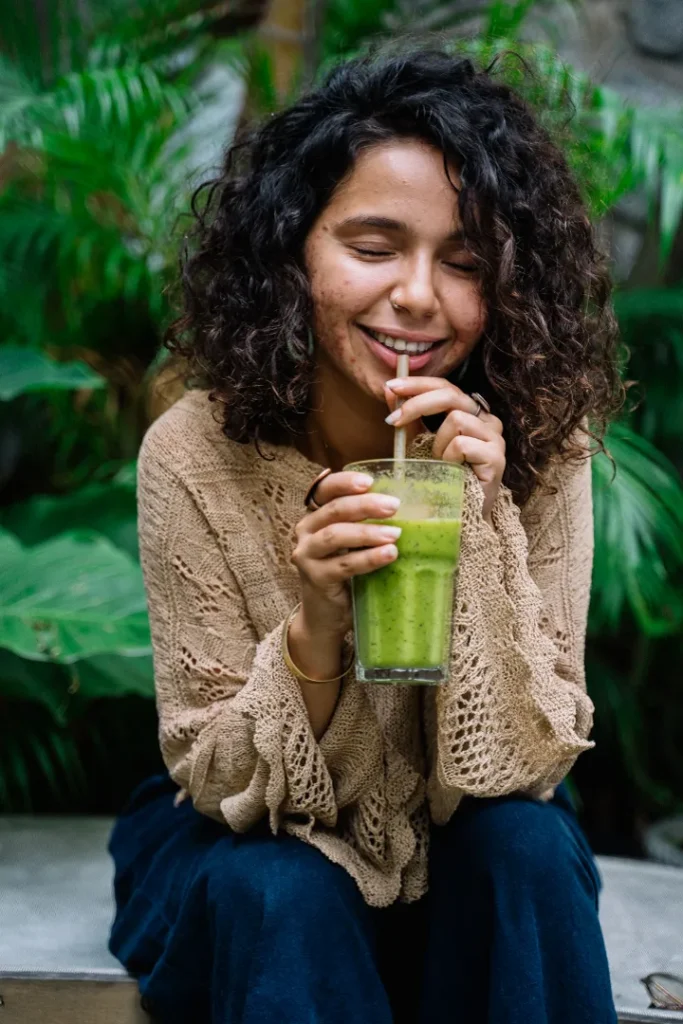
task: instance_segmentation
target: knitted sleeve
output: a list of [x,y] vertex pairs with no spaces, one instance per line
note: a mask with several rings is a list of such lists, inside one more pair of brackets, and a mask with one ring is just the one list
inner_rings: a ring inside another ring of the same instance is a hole
[[588,739],[592,725],[593,706],[585,690],[583,659],[593,551],[590,460],[555,465],[547,475],[548,488],[537,491],[521,514],[508,488],[502,487],[492,512],[493,528],[481,516],[483,492],[472,470],[467,473],[460,567],[456,590],[450,681],[428,699],[426,713],[431,716],[435,746],[428,788],[432,815],[436,823],[447,821],[463,795],[494,796],[522,790],[539,795],[562,780],[580,753],[594,745]]
[[[281,634],[284,618],[267,634],[259,637],[229,559],[229,546],[218,543],[219,522],[210,526],[191,490],[148,438],[140,453],[138,477],[140,548],[151,623],[161,752],[172,778],[191,796],[195,808],[243,833],[266,815],[273,833],[281,827],[320,847],[330,858],[343,864],[358,882],[368,902],[387,904],[398,896],[403,869],[415,853],[416,841],[408,815],[425,799],[421,776],[384,740],[365,688],[358,686],[352,673],[343,681],[335,713],[321,741],[315,740],[298,682],[285,665],[281,651]],[[345,658],[351,652],[352,634],[345,637]],[[332,834],[336,825],[343,839]]]

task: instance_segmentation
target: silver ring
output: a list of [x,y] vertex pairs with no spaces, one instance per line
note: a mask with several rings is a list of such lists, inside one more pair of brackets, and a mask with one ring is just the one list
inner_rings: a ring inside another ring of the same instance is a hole
[[475,416],[480,417],[483,410],[488,414],[492,412],[489,404],[485,398],[479,393],[472,393],[471,397],[476,402],[478,407]]

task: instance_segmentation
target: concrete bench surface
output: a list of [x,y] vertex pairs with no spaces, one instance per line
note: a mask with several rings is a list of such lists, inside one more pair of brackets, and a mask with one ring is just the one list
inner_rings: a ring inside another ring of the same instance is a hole
[[[107,949],[107,939],[113,913],[112,864],[105,847],[114,821],[106,817],[0,816],[0,994],[3,1000],[2,1024],[23,1024],[36,1019],[38,1003],[35,1012],[12,1013],[12,993],[15,1007],[27,999],[37,999],[36,989],[51,985],[51,1024],[62,1022],[54,1008],[67,997],[73,1009],[62,1019],[92,1024],[100,1020],[109,1024],[127,1024],[148,1019],[136,1009],[136,987]],[[648,995],[639,980],[653,971],[683,975],[683,870],[646,862],[602,857],[597,860],[604,884],[601,900],[601,918],[608,949],[615,999],[623,1021],[683,1022],[683,1014],[648,1010]],[[85,980],[99,992],[92,1018],[84,1013]],[[106,1010],[105,990],[112,999]]]

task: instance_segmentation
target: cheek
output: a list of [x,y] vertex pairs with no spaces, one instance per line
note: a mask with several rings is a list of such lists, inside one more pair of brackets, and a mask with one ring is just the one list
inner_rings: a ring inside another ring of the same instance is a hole
[[387,289],[386,271],[383,267],[366,264],[331,253],[326,253],[319,261],[310,277],[312,297],[320,315],[343,317],[354,319],[372,307],[381,297]]
[[311,278],[311,291],[313,302],[314,328],[319,348],[341,369],[351,370],[360,363],[349,333],[349,322],[354,319],[358,312],[349,301],[350,293],[350,281],[342,277],[336,286],[323,285],[321,280],[317,285]]
[[458,292],[449,297],[448,312],[449,320],[463,340],[469,340],[476,341],[485,329],[487,317],[486,309],[478,286],[472,284],[458,290]]

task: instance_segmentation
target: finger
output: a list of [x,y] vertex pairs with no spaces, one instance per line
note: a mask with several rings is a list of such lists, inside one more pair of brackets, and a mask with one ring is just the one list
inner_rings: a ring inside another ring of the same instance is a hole
[[323,559],[339,554],[342,549],[353,549],[378,546],[395,543],[402,532],[400,527],[346,522],[333,524],[323,528],[310,536],[305,548],[305,557],[312,559]]
[[499,448],[491,443],[465,435],[459,435],[450,442],[441,457],[443,461],[460,463],[465,462],[471,465],[481,482],[488,483],[501,478],[505,467],[505,459]]
[[480,418],[460,409],[456,409],[449,412],[437,432],[433,444],[433,454],[435,458],[441,458],[448,445],[455,436],[465,435],[496,444],[504,453],[505,444],[501,435],[488,423]]
[[463,394],[462,390],[442,377],[414,376],[398,378],[386,382],[386,386],[397,395],[417,394],[433,390],[438,390],[446,386]]
[[351,551],[338,557],[319,562],[318,566],[322,567],[321,582],[326,583],[340,582],[356,576],[372,572],[396,560],[398,556],[398,548],[392,544],[387,544],[383,546],[365,549],[361,551]]
[[319,505],[323,505],[341,496],[367,492],[372,485],[373,480],[370,474],[348,471],[343,471],[329,474],[317,486],[314,493],[314,500]]
[[384,396],[390,411],[392,412],[403,404],[404,399],[401,398],[385,384],[384,387]]
[[299,533],[310,535],[334,523],[345,522],[355,523],[364,519],[375,518],[387,518],[394,515],[400,505],[400,500],[388,495],[377,493],[368,493],[363,495],[347,495],[333,499],[318,510],[306,515],[299,525]]
[[[406,399],[405,403],[393,414],[396,418],[391,422],[395,426],[403,426],[422,417],[446,412],[457,409],[472,415],[477,413],[479,406],[477,402],[469,396],[455,388],[447,386],[426,392]],[[477,418],[483,423],[488,422],[488,415],[482,412]]]
[[[442,391],[449,391],[461,396],[462,400],[450,407],[462,409],[475,415],[482,421],[487,423],[499,434],[503,434],[503,425],[501,420],[491,413],[487,413],[476,400],[456,386],[443,378],[417,377],[399,378],[386,384],[385,388],[402,399],[405,395],[406,401],[402,407],[412,408],[413,396]],[[436,413],[446,410],[442,408],[437,408]],[[405,425],[402,417],[399,425]]]

